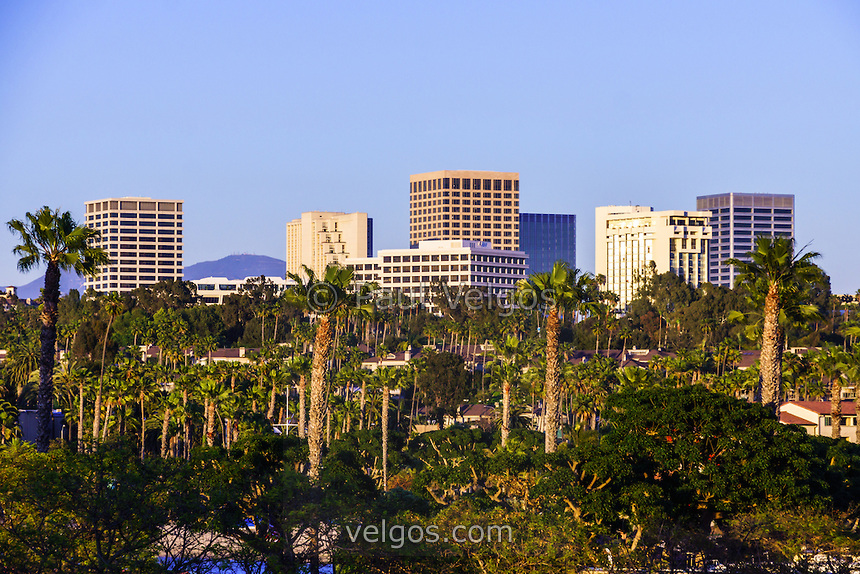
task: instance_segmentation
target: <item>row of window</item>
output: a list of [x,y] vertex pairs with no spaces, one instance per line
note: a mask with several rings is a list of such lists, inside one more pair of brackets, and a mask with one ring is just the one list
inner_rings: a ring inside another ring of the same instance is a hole
[[[386,276],[381,278],[377,275],[368,274],[362,275],[358,273],[355,277],[356,281],[382,281],[383,284],[436,283],[440,281],[451,282],[470,282],[473,284],[480,284],[515,285],[521,277],[503,276],[505,277],[476,275],[450,275],[445,276],[439,275],[417,275],[413,276],[407,275],[390,277]],[[513,274],[525,276],[525,271],[515,273]]]
[[[165,281],[176,280],[176,277],[172,276],[147,276],[146,278],[140,277],[139,282],[129,283],[118,283],[114,282],[108,283],[96,283],[92,285],[94,289],[98,290],[117,289],[135,289],[141,286],[148,285],[156,282],[157,281]],[[100,279],[100,281],[106,281],[106,279]]]
[[519,191],[519,180],[501,179],[443,178],[434,178],[434,179],[411,182],[411,191],[414,193],[441,190],[460,190],[509,191]]
[[[734,213],[745,213],[768,214],[772,213],[777,214],[793,214],[793,209],[776,208],[772,209],[768,208],[752,208],[734,207]],[[731,212],[731,208],[722,208],[718,211],[722,214]]]
[[87,221],[96,221],[102,219],[140,219],[179,220],[183,219],[183,214],[175,214],[161,213],[157,214],[143,213],[138,214],[136,213],[106,213],[104,214],[87,215]]

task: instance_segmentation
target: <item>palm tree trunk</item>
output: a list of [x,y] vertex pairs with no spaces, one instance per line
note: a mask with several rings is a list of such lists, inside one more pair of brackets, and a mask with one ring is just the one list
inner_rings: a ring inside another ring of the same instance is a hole
[[331,318],[326,315],[322,315],[319,320],[314,345],[311,379],[311,389],[308,438],[309,450],[309,476],[315,483],[319,477],[322,452],[323,426],[326,412],[325,389],[325,378],[332,341],[332,331]]
[[511,385],[509,381],[505,381],[503,384],[503,406],[501,432],[501,444],[504,448],[507,444],[510,431],[510,399]]
[[183,454],[186,459],[190,459],[190,453],[192,440],[191,435],[191,421],[187,411],[188,399],[188,388],[183,389],[183,418],[184,416],[183,424],[184,428],[183,439]]
[[40,334],[40,360],[39,364],[40,380],[37,396],[37,451],[42,452],[47,452],[52,436],[53,375],[55,355],[54,351],[56,342],[57,332],[56,324],[57,318],[57,308],[59,296],[60,270],[56,263],[49,262],[46,270],[41,317],[42,324]]
[[382,390],[382,454],[383,476],[383,488],[384,492],[388,492],[388,470],[387,466],[388,460],[388,445],[389,403],[390,398],[388,385],[385,385]]
[[361,394],[360,399],[360,413],[359,430],[364,430],[365,425],[366,407],[366,380],[362,380]]
[[104,424],[102,430],[102,440],[106,439],[108,434],[108,423],[111,415],[111,411],[113,406],[111,399],[107,403],[105,411]]
[[214,444],[214,436],[215,414],[215,403],[214,399],[207,400],[207,427],[206,440],[207,446],[212,447]]
[[169,436],[169,424],[171,412],[170,408],[166,404],[164,412],[162,423],[161,446],[161,458],[167,458]]
[[144,401],[143,396],[141,394],[139,402],[141,418],[141,428],[140,457],[142,461],[145,456],[145,420]]
[[298,405],[299,412],[298,415],[298,435],[300,439],[306,438],[306,426],[307,422],[306,417],[306,390],[307,382],[305,374],[301,374],[299,378],[298,391],[299,396]]
[[841,399],[841,393],[842,389],[841,380],[841,375],[837,374],[831,383],[831,438],[836,439],[841,438],[841,420],[842,416]]
[[760,381],[756,399],[773,413],[777,414],[780,402],[781,376],[782,341],[778,319],[780,311],[779,296],[776,286],[772,284],[765,299],[764,320],[760,361]]
[[84,380],[82,377],[79,387],[79,411],[77,435],[78,447],[78,452],[83,452],[84,448],[83,442],[84,428]]
[[272,385],[267,412],[267,419],[274,423],[274,419],[276,400],[277,385],[274,379],[272,381]]
[[557,309],[552,308],[549,312],[546,319],[547,346],[546,351],[546,372],[544,410],[545,420],[544,426],[545,438],[545,452],[550,453],[556,452],[556,444],[559,421],[559,359],[558,354],[559,332],[559,319]]

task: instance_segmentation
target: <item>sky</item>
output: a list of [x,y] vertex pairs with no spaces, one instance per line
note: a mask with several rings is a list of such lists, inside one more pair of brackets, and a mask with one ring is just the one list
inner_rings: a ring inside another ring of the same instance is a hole
[[[729,191],[795,194],[797,243],[822,254],[819,264],[830,274],[835,294],[860,290],[860,255],[856,233],[860,213],[860,4],[852,1],[554,1],[312,2],[110,1],[0,2],[0,224],[47,206],[68,210],[82,222],[84,201],[128,195],[185,200],[185,265],[245,252],[285,259],[285,223],[307,210],[364,211],[374,218],[375,249],[408,247],[408,175],[443,169],[519,171],[522,212],[574,213],[577,217],[577,267],[594,270],[594,207],[611,204],[651,205],[656,209],[696,209],[696,196]],[[16,237],[0,228],[0,285],[24,285],[41,273],[20,274],[12,252]]]

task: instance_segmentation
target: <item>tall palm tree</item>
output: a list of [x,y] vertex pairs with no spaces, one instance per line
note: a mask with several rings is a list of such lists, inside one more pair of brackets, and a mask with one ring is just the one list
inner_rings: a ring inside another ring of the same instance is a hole
[[402,379],[402,372],[400,368],[392,367],[379,368],[374,374],[381,385],[382,401],[381,413],[382,441],[383,491],[388,492],[388,467],[387,469],[389,440],[388,436],[390,391],[400,387]]
[[812,261],[820,255],[816,252],[796,252],[793,238],[760,236],[756,239],[754,250],[746,254],[748,261],[732,258],[725,261],[726,265],[734,265],[739,272],[737,283],[747,289],[753,307],[762,309],[762,327],[759,387],[756,394],[764,406],[777,413],[781,398],[781,374],[782,355],[785,333],[781,321],[793,310],[798,314],[812,311],[811,306],[803,302],[810,284],[824,274]]
[[95,403],[95,415],[93,431],[93,437],[97,440],[99,432],[99,418],[101,410],[105,366],[106,348],[110,331],[113,321],[123,313],[123,301],[117,293],[109,293],[103,297],[102,306],[108,316],[108,321],[103,341],[103,349],[101,359],[101,368]]
[[53,390],[53,372],[57,331],[56,327],[61,273],[73,271],[79,275],[96,275],[100,266],[109,264],[110,258],[103,249],[92,246],[100,237],[100,231],[77,224],[69,212],[61,213],[46,206],[33,214],[28,211],[24,220],[13,219],[6,224],[20,242],[13,249],[13,254],[20,256],[17,266],[23,272],[29,271],[42,263],[46,264],[45,283],[42,295],[40,345],[40,380],[37,398],[37,451],[44,452],[48,451],[51,435],[51,417]]
[[511,394],[513,386],[517,385],[522,375],[524,359],[524,346],[516,335],[510,335],[503,339],[494,341],[493,346],[496,352],[498,359],[491,372],[491,380],[502,389],[501,445],[503,449],[507,444],[511,426]]
[[318,281],[312,269],[303,266],[306,279],[295,273],[287,275],[297,283],[288,293],[290,300],[316,316],[317,327],[314,341],[311,377],[311,390],[308,432],[309,460],[309,477],[314,481],[318,480],[322,453],[323,428],[327,409],[325,397],[325,380],[332,348],[335,321],[337,316],[357,307],[355,296],[350,290],[353,274],[353,270],[329,264],[321,281]]
[[564,310],[572,311],[579,307],[590,298],[588,286],[591,277],[561,261],[557,261],[550,272],[534,274],[527,279],[520,280],[517,285],[518,302],[520,306],[531,308],[540,307],[546,314],[546,378],[544,394],[545,432],[545,449],[547,453],[555,452],[559,425],[560,389],[559,371],[560,361],[559,351],[560,319]]

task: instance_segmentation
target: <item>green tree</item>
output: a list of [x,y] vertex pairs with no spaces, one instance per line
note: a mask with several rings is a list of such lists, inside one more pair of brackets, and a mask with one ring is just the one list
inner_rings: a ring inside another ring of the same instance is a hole
[[46,452],[50,442],[54,357],[57,333],[56,326],[61,272],[74,272],[80,275],[95,275],[100,267],[110,262],[108,254],[100,248],[93,247],[92,242],[100,238],[100,231],[77,224],[69,212],[61,213],[46,206],[34,214],[27,212],[25,220],[12,219],[6,224],[20,242],[13,249],[14,254],[20,256],[17,267],[23,272],[29,271],[43,262],[46,266],[45,281],[42,296],[40,344],[40,380],[37,398],[37,449],[41,452]]
[[456,416],[457,410],[468,396],[471,389],[469,373],[466,369],[465,362],[461,356],[446,352],[435,352],[431,350],[425,350],[422,354],[422,365],[416,376],[416,383],[423,401],[432,410],[439,429],[443,428],[446,413]]
[[781,398],[782,366],[782,355],[785,333],[780,320],[791,310],[808,310],[808,305],[802,303],[811,284],[821,277],[823,271],[812,262],[820,255],[816,252],[796,252],[793,238],[760,236],[756,239],[754,250],[748,253],[745,260],[733,258],[726,260],[724,264],[736,266],[738,273],[737,284],[746,287],[753,307],[762,309],[763,324],[761,337],[760,380],[757,395],[761,403],[772,411],[777,412]]

